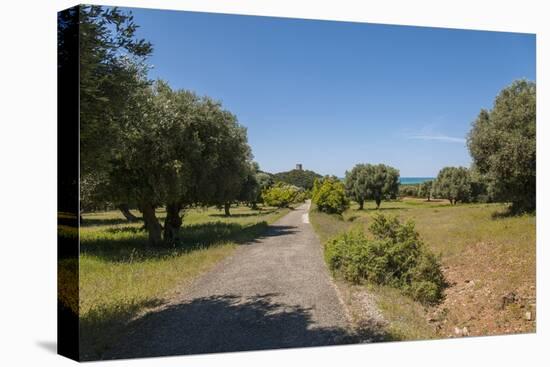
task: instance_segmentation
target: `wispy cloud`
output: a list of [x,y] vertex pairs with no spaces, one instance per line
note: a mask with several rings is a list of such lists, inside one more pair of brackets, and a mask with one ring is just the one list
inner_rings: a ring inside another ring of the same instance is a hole
[[467,140],[465,138],[455,137],[443,135],[411,135],[407,137],[408,139],[419,140],[431,140],[447,142],[454,143],[460,143],[464,144]]

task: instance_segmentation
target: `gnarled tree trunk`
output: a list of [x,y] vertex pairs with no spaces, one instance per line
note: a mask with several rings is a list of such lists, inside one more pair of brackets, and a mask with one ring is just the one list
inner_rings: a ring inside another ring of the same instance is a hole
[[181,204],[177,203],[171,203],[166,205],[166,215],[164,227],[164,240],[166,244],[173,244],[178,238],[180,228],[182,224],[182,217],[180,216]]
[[364,208],[364,200],[360,200],[358,201],[359,205],[359,210],[363,210]]
[[230,212],[230,205],[232,205],[228,202],[227,201],[224,205],[224,210],[225,216],[229,216],[231,215]]
[[138,220],[139,218],[135,216],[130,212],[129,207],[127,204],[119,204],[117,207],[121,212],[126,219],[130,222],[134,222]]
[[375,200],[376,204],[376,208],[379,209],[381,202],[381,198],[376,198]]
[[155,208],[151,203],[147,203],[142,204],[140,209],[143,214],[144,224],[149,236],[149,244],[153,246],[157,246],[161,244],[162,240],[161,234],[162,228],[159,222],[155,212]]

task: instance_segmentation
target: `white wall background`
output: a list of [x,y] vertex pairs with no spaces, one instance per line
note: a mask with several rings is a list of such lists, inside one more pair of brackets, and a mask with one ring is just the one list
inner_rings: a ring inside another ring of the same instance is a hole
[[[56,323],[56,12],[79,2],[63,0],[4,0],[0,12],[0,73],[0,241],[0,366],[69,365],[74,363],[55,354]],[[474,365],[520,366],[541,364],[549,359],[549,283],[550,246],[548,178],[550,134],[548,125],[550,100],[549,84],[550,49],[550,28],[544,1],[416,0],[373,1],[239,0],[96,0],[98,4],[131,6],[337,20],[537,33],[538,151],[537,255],[538,261],[537,334],[418,342],[408,342],[214,355],[106,362],[120,366],[177,366],[185,365],[200,366],[288,366],[302,364],[306,366],[379,365],[465,366]]]

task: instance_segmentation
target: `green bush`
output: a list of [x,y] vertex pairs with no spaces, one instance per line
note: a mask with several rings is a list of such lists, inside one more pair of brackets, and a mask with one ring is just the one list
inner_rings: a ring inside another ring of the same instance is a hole
[[349,201],[346,196],[344,184],[341,181],[334,177],[326,177],[321,180],[315,180],[312,195],[312,200],[320,211],[333,214],[340,214],[349,207]]
[[328,241],[325,247],[325,258],[331,270],[345,279],[356,284],[368,282],[396,287],[402,290],[413,298],[425,304],[436,304],[442,299],[445,280],[438,260],[423,243],[415,230],[413,222],[402,224],[394,217],[387,217],[380,215],[375,217],[369,229],[373,238],[368,238],[364,231],[356,230],[341,234]]
[[400,185],[399,188],[399,196],[402,197],[417,197],[419,189],[418,190],[418,185]]
[[304,190],[295,186],[282,183],[283,182],[279,182],[271,187],[263,191],[262,196],[264,203],[269,206],[284,207],[288,207],[291,203],[298,202],[297,200],[304,200],[299,196]]

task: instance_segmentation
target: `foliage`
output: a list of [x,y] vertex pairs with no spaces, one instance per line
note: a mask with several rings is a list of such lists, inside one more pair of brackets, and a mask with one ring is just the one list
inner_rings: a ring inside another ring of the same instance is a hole
[[403,225],[395,217],[389,218],[378,214],[369,228],[374,238],[370,240],[362,230],[355,230],[343,233],[328,241],[325,247],[325,256],[330,269],[338,273],[345,279],[354,283],[369,282],[399,288],[415,299],[425,304],[436,304],[442,299],[445,280],[438,260],[423,243],[415,230],[413,222],[408,222]]
[[252,162],[248,168],[245,179],[241,186],[241,191],[237,199],[242,202],[248,203],[252,208],[256,208],[256,204],[260,201],[262,188],[258,179],[259,172],[258,174],[259,167],[256,162]]
[[401,198],[406,197],[417,197],[418,193],[419,185],[413,184],[400,184],[399,187],[399,195]]
[[490,189],[490,186],[486,176],[482,175],[474,164],[473,164],[469,171],[470,175],[470,188],[471,186],[470,201],[473,202],[486,203],[493,202],[493,196],[489,189]]
[[264,202],[263,196],[262,193],[266,191],[274,185],[274,181],[271,175],[267,173],[263,172],[258,172],[256,175],[256,179],[260,188],[257,199],[257,202]]
[[251,156],[246,137],[246,130],[238,124],[234,115],[222,109],[220,104],[207,97],[199,97],[189,91],[171,89],[166,83],[159,81],[151,88],[144,88],[127,118],[125,136],[118,148],[120,153],[114,159],[108,182],[115,189],[112,196],[137,202],[144,215],[145,225],[149,232],[151,244],[161,242],[160,226],[154,214],[154,207],[165,205],[167,210],[164,228],[164,241],[170,243],[176,240],[182,221],[181,210],[196,204],[204,205],[223,204],[237,199],[249,168]]
[[294,169],[289,171],[277,173],[273,175],[273,179],[277,182],[279,181],[288,184],[300,187],[306,190],[310,190],[313,188],[314,180],[317,179],[322,178],[322,176],[312,171],[308,170],[302,170]]
[[489,185],[489,190],[497,201],[511,202],[513,211],[533,211],[536,206],[536,83],[525,80],[518,80],[502,90],[497,97],[491,110],[481,110],[468,136],[468,147],[478,171],[486,178]]
[[419,185],[418,186],[418,191],[417,196],[420,197],[425,198],[429,201],[430,200],[432,196],[433,184],[433,180],[429,180],[424,182],[423,182]]
[[265,204],[271,206],[275,206],[281,208],[285,208],[299,199],[300,192],[303,192],[303,189],[296,186],[290,185],[282,182],[278,182],[263,192],[262,195]]
[[453,205],[460,201],[466,202],[470,200],[471,188],[470,174],[467,168],[461,167],[443,167],[438,174],[437,178],[434,185],[434,189],[437,197],[448,199]]
[[[80,105],[80,157],[82,174],[96,173],[104,170],[112,157],[113,150],[118,144],[124,129],[121,118],[131,106],[131,102],[135,90],[149,83],[146,77],[148,66],[144,63],[152,51],[152,45],[145,40],[136,38],[137,25],[134,21],[131,13],[115,8],[84,5],[78,7],[79,15],[79,47]],[[71,30],[60,26],[59,31],[60,42],[70,35]]]
[[351,198],[359,203],[361,210],[365,200],[375,200],[378,209],[383,199],[389,199],[397,197],[399,188],[399,171],[392,167],[381,164],[376,165],[368,164],[357,164],[350,172],[346,172],[346,192]]
[[317,209],[323,212],[340,214],[349,207],[349,201],[345,194],[345,188],[343,183],[335,177],[330,177],[328,176],[320,180],[315,179],[312,195],[312,201],[317,205]]

